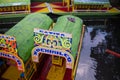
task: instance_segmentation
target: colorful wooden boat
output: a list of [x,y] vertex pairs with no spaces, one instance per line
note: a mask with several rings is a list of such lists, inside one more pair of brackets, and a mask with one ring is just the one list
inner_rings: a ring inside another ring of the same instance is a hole
[[[36,0],[37,2],[34,1],[30,2],[29,0],[25,1],[19,0],[20,1],[16,0],[18,1],[12,0],[8,1],[4,0],[5,1],[0,2],[0,7],[1,5],[0,10],[2,15],[0,15],[0,18],[11,17],[19,17],[23,16],[23,17],[27,15],[25,14],[29,14],[29,12],[33,13],[34,12],[46,13],[50,13],[62,15],[69,14],[83,16],[103,16],[116,15],[120,14],[120,10],[114,7],[112,7],[109,1],[110,0],[99,0],[101,1],[93,0],[51,0],[53,1],[49,0],[46,0],[46,2],[43,0],[40,1]],[[24,13],[20,14],[22,13],[20,12],[26,12]],[[5,13],[10,13],[8,14],[3,14]],[[18,4],[16,5],[13,4]]]
[[[0,69],[1,77],[0,75],[1,79],[0,80],[4,79],[13,80],[17,80],[22,78],[23,77],[25,78],[23,79],[30,80],[35,71],[34,65],[31,59],[31,51],[34,46],[33,35],[33,29],[36,28],[47,29],[45,30],[49,29],[52,24],[52,19],[50,19],[50,17],[44,14],[35,13],[27,16],[21,21],[13,27],[10,30],[5,33],[5,35],[0,34],[0,58],[1,62],[5,63],[1,65]],[[13,36],[15,37],[10,37]],[[2,70],[3,69],[5,70]]]
[[[80,56],[80,50],[82,42],[82,38],[84,33],[83,21],[79,18],[74,16],[68,15],[59,17],[56,23],[52,25],[53,21],[47,15],[38,13],[34,13],[27,16],[21,21],[8,31],[4,35],[0,34],[0,43],[1,41],[0,50],[0,58],[1,56],[0,62],[3,62],[0,69],[1,73],[1,79],[18,80],[18,79],[27,80],[38,80],[36,79],[43,80],[47,80],[45,79],[54,80],[64,80],[74,80],[78,62],[78,60]],[[4,68],[4,71],[2,71],[2,68]]]
[[30,13],[30,0],[1,0],[0,3],[0,14],[4,14],[15,13]]

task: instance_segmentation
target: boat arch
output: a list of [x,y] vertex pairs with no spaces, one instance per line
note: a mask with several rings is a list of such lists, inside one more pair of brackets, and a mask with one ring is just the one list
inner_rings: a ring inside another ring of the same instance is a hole
[[66,51],[54,49],[49,48],[40,46],[35,46],[37,47],[33,48],[32,53],[32,60],[35,62],[39,62],[39,55],[40,53],[45,54],[53,55],[63,57],[66,59],[66,68],[73,69],[74,61],[74,59],[72,55]]
[[1,51],[0,52],[0,57],[4,58],[9,59],[15,62],[17,65],[18,70],[24,72],[25,71],[24,68],[24,64],[22,60],[16,55],[9,52]]

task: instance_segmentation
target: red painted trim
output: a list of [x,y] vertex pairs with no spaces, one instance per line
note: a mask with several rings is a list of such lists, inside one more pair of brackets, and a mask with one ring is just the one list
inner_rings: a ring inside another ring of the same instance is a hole
[[46,8],[44,7],[40,7],[38,8],[31,8],[31,12],[36,12],[40,10]]
[[68,10],[68,8],[66,7],[62,7],[60,8],[53,8],[56,9],[66,12],[70,12],[71,10],[72,12],[72,8],[69,9],[69,11]]
[[66,69],[65,75],[63,80],[73,80],[71,79],[72,77],[72,69]]
[[53,59],[51,59],[52,57],[48,55],[43,56],[45,57],[42,56],[43,58],[41,62],[40,62],[38,66],[37,64],[37,70],[32,77],[32,79],[30,80],[46,80],[47,75],[49,71],[52,64],[51,60]]
[[31,5],[31,7],[34,7],[39,5],[43,3],[41,2],[32,2]]
[[116,57],[120,58],[120,54],[111,50],[107,49],[106,48],[106,52],[109,54],[111,54],[115,56]]
[[46,80],[47,75],[50,69],[52,63],[51,62],[52,58],[51,60],[51,56],[48,56],[48,58],[46,60],[42,70],[41,69],[42,74],[40,75],[39,80]]
[[[51,4],[58,6],[63,6],[63,3],[61,2],[52,2]],[[66,4],[68,3],[64,3],[64,6],[68,5]]]

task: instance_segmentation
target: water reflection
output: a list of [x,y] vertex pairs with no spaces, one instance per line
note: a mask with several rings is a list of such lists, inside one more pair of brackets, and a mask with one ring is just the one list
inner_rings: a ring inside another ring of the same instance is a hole
[[[115,61],[116,61],[117,58],[112,55],[107,54],[105,53],[105,49],[109,47],[108,41],[109,42],[106,37],[107,37],[112,33],[107,32],[106,28],[100,28],[100,26],[99,24],[99,26],[87,26],[87,30],[86,30],[84,35],[82,48],[81,53],[80,60],[79,62],[77,71],[75,80],[120,80],[120,79],[119,75],[120,76],[118,68],[118,66]],[[102,25],[101,26],[105,26],[104,27],[106,26]],[[118,59],[117,61],[119,62]],[[98,29],[97,27],[98,27],[99,27]]]
[[[105,38],[101,35],[99,30],[93,28],[93,26],[89,26],[88,28],[87,26],[87,30],[84,35],[83,43],[81,53],[80,61],[78,67],[77,73],[76,80],[97,80],[95,79],[96,71],[95,71],[97,64],[96,59],[90,57],[91,53],[91,47],[95,47],[96,46],[98,42],[102,41],[103,38]],[[98,35],[93,35],[96,34]],[[92,39],[91,37],[92,35]],[[97,38],[98,37],[100,38]]]

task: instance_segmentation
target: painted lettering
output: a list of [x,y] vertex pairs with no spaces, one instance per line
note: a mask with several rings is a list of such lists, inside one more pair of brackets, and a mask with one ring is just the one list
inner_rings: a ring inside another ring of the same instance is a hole
[[34,31],[35,32],[47,35],[51,35],[64,37],[71,37],[71,34],[63,33],[51,31],[44,30],[35,28]]
[[43,48],[38,48],[34,50],[34,54],[32,55],[36,56],[37,56],[37,55],[40,51],[42,53],[51,54],[52,56],[52,54],[64,57],[66,57],[67,61],[70,62],[72,61],[70,57],[67,53],[55,50],[51,49]]
[[18,65],[21,65],[21,62],[18,60],[20,59],[18,59],[14,56],[13,55],[2,52],[0,52],[0,56],[3,57],[12,59],[17,62]]

